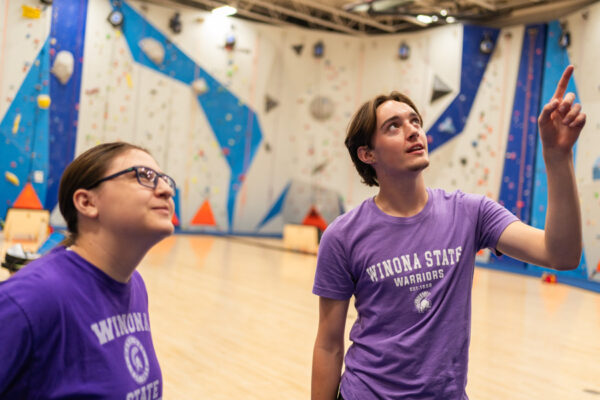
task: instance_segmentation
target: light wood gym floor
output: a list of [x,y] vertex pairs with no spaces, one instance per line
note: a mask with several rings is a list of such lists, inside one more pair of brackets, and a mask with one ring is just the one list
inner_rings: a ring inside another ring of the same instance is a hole
[[[151,327],[163,374],[165,399],[274,399],[309,399],[312,350],[317,326],[318,298],[311,293],[316,257],[266,248],[260,245],[282,245],[276,240],[177,235],[166,239],[150,251],[140,267],[149,291]],[[544,284],[540,279],[486,269],[476,268],[473,292],[472,329],[468,393],[472,400],[499,399],[570,399],[600,399],[600,294],[558,284]],[[348,331],[356,315],[351,305],[347,326]]]
[[[234,399],[281,400],[309,399],[312,349],[317,327],[318,299],[311,293],[316,257],[277,250],[264,246],[283,246],[278,240],[176,235],[166,239],[151,250],[139,268],[149,291],[151,328],[163,374],[165,399],[230,400]],[[480,268],[476,268],[473,291],[472,330],[468,392],[471,400],[600,400],[600,294],[560,284],[544,284],[537,278]],[[347,332],[357,314],[351,305],[347,323]],[[0,280],[8,278],[8,272],[1,267]]]

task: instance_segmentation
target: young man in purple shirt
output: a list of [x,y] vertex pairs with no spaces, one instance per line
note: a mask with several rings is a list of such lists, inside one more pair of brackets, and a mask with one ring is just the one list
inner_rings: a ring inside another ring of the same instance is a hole
[[[502,206],[483,196],[426,188],[422,173],[429,163],[426,138],[421,117],[412,101],[400,93],[377,97],[360,107],[349,125],[346,144],[356,168],[366,184],[379,187],[379,193],[334,221],[325,232],[320,244],[313,292],[319,296],[319,326],[313,354],[312,399],[319,400],[422,399],[466,399],[467,366],[470,335],[471,290],[476,252],[486,247],[524,261],[557,269],[577,268],[582,250],[581,217],[574,173],[572,149],[587,119],[572,93],[564,94],[574,67],[569,66],[565,71],[550,102],[545,105],[538,120],[548,178],[548,209],[545,231],[524,224]],[[345,356],[345,373],[341,375],[344,352],[344,332],[349,300],[354,294],[358,316],[350,333],[352,343]]]

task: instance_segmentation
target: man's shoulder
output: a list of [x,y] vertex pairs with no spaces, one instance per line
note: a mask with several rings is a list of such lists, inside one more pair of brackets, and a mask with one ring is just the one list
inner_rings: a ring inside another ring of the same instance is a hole
[[339,231],[346,231],[349,229],[354,229],[358,223],[362,225],[366,222],[363,217],[369,212],[369,202],[372,202],[372,198],[368,198],[355,207],[337,217],[330,223],[325,232],[330,231],[330,232]]
[[450,202],[463,204],[467,206],[477,206],[487,197],[481,194],[471,193],[465,192],[459,189],[452,191],[451,192],[441,188],[429,188],[430,192],[433,196],[434,202],[440,203],[445,202]]

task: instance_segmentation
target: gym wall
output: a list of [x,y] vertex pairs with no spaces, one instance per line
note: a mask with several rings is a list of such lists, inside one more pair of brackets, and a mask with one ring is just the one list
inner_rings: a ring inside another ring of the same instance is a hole
[[[343,143],[347,124],[358,106],[376,94],[398,90],[412,97],[424,118],[431,152],[431,164],[424,175],[428,186],[483,194],[499,201],[526,222],[543,228],[545,213],[545,173],[540,153],[536,119],[566,65],[573,63],[576,68],[569,90],[575,91],[589,119],[576,148],[576,167],[584,224],[584,256],[578,270],[558,274],[559,278],[574,284],[600,282],[598,271],[600,256],[600,75],[597,70],[598,61],[600,3],[548,23],[496,29],[455,24],[408,34],[359,37],[292,27],[276,27],[235,18],[217,18],[212,14],[182,7],[176,9],[133,0],[115,6],[108,0],[55,0],[52,7],[31,0],[8,0],[0,11],[1,30],[0,57],[0,131],[4,142],[0,148],[0,218],[27,188],[33,188],[42,206],[52,211],[55,226],[62,225],[56,206],[57,187],[63,168],[78,154],[99,142],[125,140],[146,147],[178,184],[175,219],[180,232],[280,236],[285,223],[302,223],[308,216],[329,224],[335,217],[377,192],[361,183]],[[538,275],[544,270],[504,257],[497,258],[484,251],[477,260],[484,265]],[[72,73],[64,84],[57,77],[55,64],[61,51],[72,53]],[[121,29],[113,27],[106,18],[116,9],[125,17]],[[180,12],[181,32],[176,34],[168,25],[176,12]],[[570,45],[562,48],[557,42],[564,32],[570,32]],[[401,44],[411,49],[406,60],[398,56]],[[492,53],[481,52],[482,39],[490,42]],[[46,106],[41,95],[50,95],[51,105]]]

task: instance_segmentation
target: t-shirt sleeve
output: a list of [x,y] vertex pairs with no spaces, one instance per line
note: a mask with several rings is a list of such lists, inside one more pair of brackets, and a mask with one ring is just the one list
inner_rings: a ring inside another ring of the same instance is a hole
[[479,207],[478,222],[478,249],[489,248],[494,251],[498,241],[502,233],[509,224],[519,220],[518,218],[503,206],[492,200],[487,197],[483,197]]
[[354,292],[355,288],[355,284],[351,274],[344,247],[340,238],[340,232],[336,229],[335,225],[331,225],[324,233],[320,241],[317,260],[317,265],[314,282],[313,293],[319,296],[339,300],[346,300],[350,298]]
[[3,394],[23,372],[22,370],[32,349],[32,340],[30,323],[23,311],[9,295],[0,291],[0,380],[0,399]]

